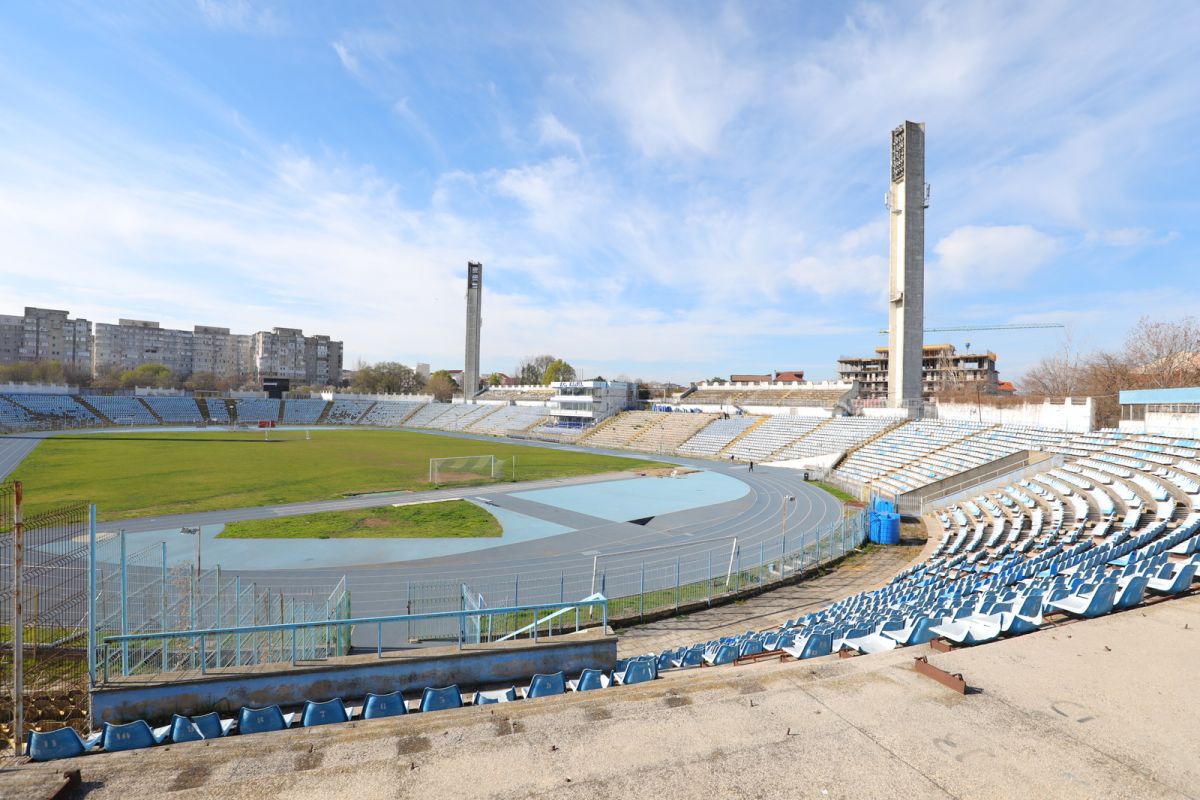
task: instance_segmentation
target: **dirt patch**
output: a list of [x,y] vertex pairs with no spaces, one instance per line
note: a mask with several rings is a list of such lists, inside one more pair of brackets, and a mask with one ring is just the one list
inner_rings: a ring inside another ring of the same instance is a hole
[[524,725],[520,721],[508,719],[497,719],[493,721],[494,727],[494,732],[497,737],[520,733],[524,732]]
[[664,467],[658,468],[637,469],[632,471],[637,475],[647,477],[676,477],[699,472],[699,470],[685,467]]
[[693,704],[693,700],[689,697],[672,695],[664,698],[663,702],[666,707],[671,708],[676,708],[691,705]]
[[179,772],[168,789],[169,792],[179,791],[196,788],[205,785],[212,770],[212,766],[202,764],[186,768]]
[[360,526],[368,528],[377,528],[389,526],[389,521],[378,518],[366,518],[360,521]]
[[598,708],[588,708],[585,712],[587,719],[591,721],[598,721],[607,720],[612,718],[612,713],[604,708],[596,707]]
[[298,772],[314,769],[320,766],[323,762],[325,753],[322,751],[311,750],[298,756],[295,761],[294,770]]
[[424,752],[431,750],[432,746],[429,740],[423,736],[409,736],[398,739],[397,746],[397,754],[400,755]]

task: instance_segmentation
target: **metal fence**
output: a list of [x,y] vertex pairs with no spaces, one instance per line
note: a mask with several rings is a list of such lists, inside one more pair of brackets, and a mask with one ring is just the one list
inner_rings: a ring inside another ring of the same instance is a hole
[[86,556],[91,515],[87,503],[78,503],[25,517],[22,483],[0,484],[0,607],[0,683],[4,688],[4,698],[0,703],[0,737],[9,754],[20,754],[16,746],[32,726],[43,730],[72,725],[84,728],[89,717],[87,638],[87,587]]
[[[165,541],[130,552],[123,532],[97,541],[95,550],[92,617],[95,621],[95,643],[114,635],[130,636],[180,630],[239,628],[344,619],[350,615],[350,597],[343,577],[331,591],[281,591],[223,573],[219,566],[204,570],[192,561],[169,562]],[[200,652],[194,640],[153,637],[128,641],[117,649],[98,647],[94,652],[92,678],[95,682],[98,671],[106,675],[130,675],[273,663],[291,656],[292,640],[264,633],[238,633],[212,640],[213,647]],[[296,643],[301,659],[321,659],[349,652],[349,639],[346,630],[305,628]]]
[[[829,527],[803,533],[786,533],[749,544],[731,536],[595,556],[588,572],[523,573],[505,581],[476,582],[468,586],[456,583],[409,583],[406,589],[408,613],[517,606],[523,603],[560,603],[598,593],[608,598],[610,618],[617,622],[633,622],[653,613],[668,612],[699,603],[713,604],[796,577],[808,569],[837,560],[860,545],[868,536],[866,511],[855,511]],[[421,641],[453,639],[458,633],[442,623],[413,623],[407,640],[411,645]]]

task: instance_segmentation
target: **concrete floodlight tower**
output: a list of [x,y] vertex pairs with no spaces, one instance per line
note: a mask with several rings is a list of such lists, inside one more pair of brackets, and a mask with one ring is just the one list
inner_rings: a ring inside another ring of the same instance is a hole
[[922,397],[923,314],[924,286],[924,221],[928,195],[925,179],[925,123],[906,122],[892,131],[890,185],[886,200],[890,219],[889,265],[890,269],[888,374],[889,405],[894,407],[918,408]]
[[480,374],[480,343],[482,287],[482,264],[478,262],[468,262],[466,318],[465,363],[463,374],[463,388],[464,402],[473,403],[478,390]]

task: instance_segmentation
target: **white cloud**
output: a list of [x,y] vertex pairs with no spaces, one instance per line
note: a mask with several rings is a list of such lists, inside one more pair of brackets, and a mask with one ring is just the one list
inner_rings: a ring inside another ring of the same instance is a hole
[[202,17],[210,27],[244,33],[279,34],[283,28],[282,22],[271,8],[260,4],[255,4],[247,0],[195,0],[196,6]]
[[545,112],[538,117],[537,123],[539,143],[546,146],[565,145],[575,151],[580,158],[584,158],[583,148],[579,135],[565,125],[553,113]]
[[926,286],[960,289],[975,286],[984,289],[999,286],[1015,288],[1058,254],[1062,248],[1055,238],[1028,225],[1005,226],[965,226],[957,228],[940,240],[933,248],[937,258],[930,267]]
[[341,41],[335,41],[330,44],[337,55],[339,60],[344,68],[353,74],[359,73],[359,63],[357,59],[346,44]]
[[759,78],[746,63],[734,57],[732,52],[743,29],[727,13],[716,27],[690,26],[681,19],[658,14],[639,16],[627,10],[604,5],[603,12],[587,12],[572,21],[572,44],[588,57],[595,71],[598,97],[611,109],[635,146],[647,156],[716,155],[723,131],[753,99]]
[[1170,232],[1160,235],[1147,228],[1132,227],[1103,230],[1089,230],[1083,240],[1087,244],[1096,244],[1108,247],[1135,247],[1166,244],[1178,238],[1178,232]]

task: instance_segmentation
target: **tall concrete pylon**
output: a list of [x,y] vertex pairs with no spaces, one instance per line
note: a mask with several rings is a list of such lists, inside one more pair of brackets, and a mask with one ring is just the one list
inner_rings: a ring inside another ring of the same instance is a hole
[[913,408],[919,406],[922,396],[923,312],[924,290],[924,223],[927,194],[925,180],[925,124],[906,121],[892,131],[890,185],[887,198],[890,220],[889,266],[890,270],[888,380],[889,406]]
[[480,350],[482,283],[482,264],[478,262],[468,262],[465,352],[465,362],[462,387],[465,402],[473,403],[478,390],[480,375]]

